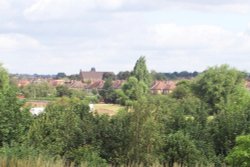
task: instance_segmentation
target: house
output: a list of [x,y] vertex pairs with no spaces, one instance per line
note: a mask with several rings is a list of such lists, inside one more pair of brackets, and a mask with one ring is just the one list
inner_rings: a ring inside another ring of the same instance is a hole
[[249,90],[250,90],[250,81],[248,79],[245,83],[246,88]]
[[28,80],[19,80],[17,83],[18,88],[19,87],[23,87],[28,86],[31,82]]
[[113,72],[98,72],[94,69],[96,68],[91,68],[91,70],[89,71],[84,71],[80,70],[80,77],[83,82],[92,82],[99,81],[103,80],[104,75],[107,73],[113,74]]
[[101,80],[97,81],[95,81],[85,86],[85,90],[88,92],[91,92],[93,90],[101,90],[103,88],[105,81]]
[[115,89],[121,89],[123,84],[125,83],[125,80],[116,80],[112,82],[112,87]]
[[50,85],[51,85],[55,87],[60,86],[65,84],[65,80],[56,80],[54,79],[49,81]]
[[71,89],[83,90],[86,86],[86,84],[81,81],[74,80],[70,80],[72,81],[66,83],[66,87],[67,86]]
[[155,81],[151,87],[150,89],[152,94],[167,94],[172,92],[176,87],[176,83],[173,81]]
[[[105,81],[101,80],[97,81],[95,81],[86,85],[85,83],[85,87],[84,87],[87,92],[91,92],[93,90],[99,90],[103,89],[103,87],[105,83]],[[112,81],[112,87],[115,89],[121,89],[122,86],[125,81],[123,80],[114,80],[116,81]]]

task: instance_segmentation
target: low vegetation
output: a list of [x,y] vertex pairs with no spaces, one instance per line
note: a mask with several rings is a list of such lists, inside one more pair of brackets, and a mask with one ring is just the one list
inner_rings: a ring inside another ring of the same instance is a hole
[[153,95],[149,93],[149,86],[152,81],[145,64],[145,60],[142,56],[137,62],[134,70],[130,73],[127,81],[120,90],[114,90],[107,84],[99,99],[105,101],[118,103],[121,105],[103,104],[94,105],[97,110],[109,110],[112,116],[90,112],[89,103],[93,99],[75,96],[63,96],[48,104],[44,113],[34,117],[24,108],[22,102],[16,98],[17,90],[9,84],[8,75],[4,68],[0,68],[0,159],[1,167],[15,166],[19,167],[40,166],[50,167],[55,166],[76,167],[87,166],[93,167],[120,166],[133,167],[137,166],[192,167],[209,167],[236,166],[245,167],[249,166],[250,103],[250,92],[245,87],[245,74],[226,65],[209,68],[192,80],[179,82],[175,90],[167,95]]

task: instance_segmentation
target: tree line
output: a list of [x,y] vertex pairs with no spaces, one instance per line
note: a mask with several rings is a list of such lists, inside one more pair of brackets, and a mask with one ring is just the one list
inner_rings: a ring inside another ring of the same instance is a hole
[[126,107],[113,116],[101,115],[89,111],[89,99],[74,97],[62,97],[49,104],[43,114],[32,117],[29,112],[16,97],[17,90],[9,83],[8,74],[4,68],[0,68],[0,152],[0,156],[14,157],[20,159],[42,155],[54,160],[63,159],[65,167],[73,164],[78,167],[83,163],[87,163],[87,166],[157,166],[172,167],[177,164],[181,166],[212,166],[219,167],[225,165],[237,167],[250,167],[249,135],[250,131],[250,94],[244,85],[246,74],[226,65],[211,67],[191,80],[185,80],[178,83],[176,89],[169,95],[153,95],[149,93],[149,88],[152,78],[146,66],[146,61],[144,57],[139,57],[127,81],[120,90],[113,95],[108,83],[101,94],[107,98],[115,96],[115,100]]

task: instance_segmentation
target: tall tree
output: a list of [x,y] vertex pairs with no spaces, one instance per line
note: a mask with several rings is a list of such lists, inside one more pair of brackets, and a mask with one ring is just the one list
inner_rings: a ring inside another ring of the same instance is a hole
[[116,77],[117,77],[118,80],[127,80],[129,78],[130,74],[130,72],[128,71],[122,71],[118,73]]
[[0,91],[4,91],[8,89],[9,85],[9,75],[6,69],[2,67],[1,63],[0,66]]
[[[227,65],[223,65],[219,67],[214,67],[210,68],[200,75],[198,77],[195,82],[194,87],[195,94],[196,94],[205,102],[212,108],[212,113],[216,113],[222,110],[226,110],[224,108],[233,103],[237,106],[242,105],[242,103],[245,103],[245,99],[241,97],[243,96],[245,97],[250,95],[247,95],[244,90],[244,74],[233,68],[231,68]],[[245,98],[249,100],[249,97]]]
[[156,105],[151,103],[148,99],[140,99],[140,100],[134,103],[132,108],[131,119],[129,130],[130,136],[130,141],[128,154],[129,160],[132,164],[140,165],[149,166],[153,165],[153,163],[159,161],[160,157],[160,149],[162,145],[163,138],[163,134],[161,133],[162,125],[158,120],[157,117],[157,107]]
[[122,101],[126,101],[125,104],[127,105],[131,105],[131,102],[134,101],[138,100],[143,97],[148,93],[148,89],[147,85],[143,82],[138,81],[135,77],[130,77],[126,83],[122,86],[122,89],[124,94],[123,99]]
[[146,65],[146,61],[145,57],[140,57],[137,61],[132,72],[132,76],[133,76],[139,80],[137,81],[141,81],[143,82],[149,86],[151,83],[152,79],[150,74],[148,70]]
[[125,110],[122,110],[115,115],[111,117],[109,117],[106,115],[96,116],[97,133],[97,137],[100,142],[101,140],[101,156],[105,158],[112,166],[119,166],[124,165],[128,161],[127,156],[128,151],[129,147],[128,146],[130,141],[129,128],[131,116],[131,113]]
[[99,94],[101,95],[105,103],[115,103],[116,99],[116,97],[114,89],[112,85],[112,78],[107,78],[109,79],[106,79],[103,87],[102,90],[100,90]]
[[56,75],[56,79],[61,79],[67,77],[67,76],[64,72],[60,72]]
[[103,74],[103,78],[101,79],[105,80],[112,79],[110,80],[115,80],[116,79],[116,75],[112,72],[106,72]]
[[19,143],[23,141],[25,136],[24,135],[27,131],[30,123],[31,121],[31,117],[30,113],[26,110],[25,109],[21,110],[22,104],[16,97],[16,90],[9,85],[9,79],[7,71],[2,67],[0,65],[0,119],[0,147],[6,144],[10,146],[16,143]]

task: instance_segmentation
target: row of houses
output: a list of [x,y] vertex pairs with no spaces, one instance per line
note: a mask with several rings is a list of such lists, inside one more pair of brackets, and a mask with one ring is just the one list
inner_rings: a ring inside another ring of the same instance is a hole
[[[91,68],[91,70],[89,71],[82,71],[81,69],[79,74],[81,79],[82,83],[89,82],[91,83],[85,87],[85,91],[86,90],[90,91],[95,89],[98,90],[102,89],[104,85],[104,83],[103,79],[105,74],[115,74],[112,72],[97,72],[95,68]],[[150,89],[153,94],[166,94],[171,92],[174,90],[176,86],[176,82],[172,81],[156,81],[151,85]],[[115,80],[112,85],[114,89],[121,89],[122,86],[125,81],[123,80]]]
[[[89,71],[82,71],[81,69],[79,74],[81,81],[77,80],[57,79],[52,79],[50,78],[46,80],[47,79],[41,79],[23,80],[19,80],[17,84],[18,87],[24,87],[30,85],[28,84],[46,82],[52,86],[56,87],[62,85],[64,85],[72,89],[84,90],[90,92],[94,90],[99,90],[103,89],[104,83],[105,83],[104,78],[105,75],[114,75],[114,73],[112,72],[97,72],[95,68],[91,68],[91,70]],[[150,89],[152,93],[157,94],[165,94],[169,93],[174,90],[176,86],[176,82],[172,81],[156,81],[151,85]],[[121,89],[123,84],[124,84],[125,80],[114,80],[111,86],[115,89]]]
[[[94,90],[98,90],[96,91],[103,89],[105,82],[104,80],[98,80],[86,83],[76,80],[69,80],[71,81],[65,80],[48,80],[50,81],[45,81],[52,86],[56,87],[62,85],[64,85],[71,89],[84,90],[88,92],[90,92]],[[151,85],[150,89],[153,94],[167,94],[171,92],[175,89],[176,85],[176,82],[172,81],[156,81]],[[112,83],[112,87],[115,89],[121,89],[123,84],[125,83],[125,80],[114,80]],[[32,83],[34,83],[34,82],[26,80],[20,80],[18,83],[18,87],[23,87],[27,86]]]

